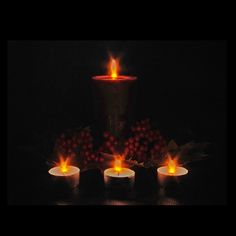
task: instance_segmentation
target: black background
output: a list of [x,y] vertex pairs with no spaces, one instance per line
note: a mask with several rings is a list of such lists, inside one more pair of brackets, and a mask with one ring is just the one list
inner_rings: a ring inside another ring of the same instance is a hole
[[40,155],[42,143],[47,143],[50,138],[65,129],[93,123],[92,97],[90,87],[91,76],[106,73],[105,65],[108,59],[109,52],[121,57],[121,62],[124,69],[123,73],[137,76],[139,80],[139,95],[137,99],[138,108],[137,119],[149,117],[158,124],[159,129],[169,138],[174,138],[179,145],[192,140],[199,142],[210,142],[209,159],[199,163],[201,170],[196,176],[195,188],[189,200],[189,204],[224,204],[226,200],[226,41],[139,41],[104,41],[8,41],[7,55],[8,77],[8,203],[13,204],[41,204],[46,202],[46,197],[37,186],[43,170],[47,169],[46,162],[47,157]]

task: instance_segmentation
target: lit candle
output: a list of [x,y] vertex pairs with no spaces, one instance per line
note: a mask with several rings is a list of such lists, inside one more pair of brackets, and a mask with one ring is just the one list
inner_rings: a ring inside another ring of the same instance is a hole
[[115,159],[114,166],[113,168],[109,168],[104,171],[104,180],[106,188],[112,190],[124,191],[131,190],[134,185],[135,173],[134,171],[128,168],[126,168],[122,167],[122,159],[119,155],[118,158],[116,155]]
[[79,168],[75,166],[69,165],[69,158],[67,158],[64,160],[61,156],[60,158],[60,162],[58,166],[52,168],[48,171],[51,176],[52,176],[54,180],[61,181],[65,182],[64,181],[68,182],[71,187],[74,188],[78,186],[80,177],[80,170]]
[[158,177],[158,181],[160,185],[163,189],[161,189],[165,192],[164,190],[167,190],[173,194],[173,192],[180,191],[180,182],[182,182],[183,178],[188,174],[188,170],[186,168],[179,166],[178,167],[177,159],[172,159],[169,154],[168,157],[167,164],[164,166],[160,167],[157,169]]
[[120,84],[129,81],[133,81],[137,79],[137,77],[133,76],[129,76],[119,75],[120,69],[120,64],[119,59],[116,59],[111,57],[109,62],[108,65],[108,75],[95,76],[91,78],[94,80],[97,80],[109,83],[109,84],[113,83]]
[[97,127],[102,128],[98,132],[106,130],[112,133],[117,137],[121,137],[124,131],[127,126],[132,120],[134,106],[134,102],[135,82],[137,79],[137,77],[120,75],[120,64],[118,59],[111,58],[108,64],[108,75],[96,76],[92,77],[94,92],[94,106],[96,110],[96,119],[98,123]]
[[159,172],[157,173],[164,176],[182,176],[187,174],[188,172],[188,170],[187,169],[183,167],[177,166],[176,160],[170,159],[169,160],[167,166],[160,167],[156,170]]

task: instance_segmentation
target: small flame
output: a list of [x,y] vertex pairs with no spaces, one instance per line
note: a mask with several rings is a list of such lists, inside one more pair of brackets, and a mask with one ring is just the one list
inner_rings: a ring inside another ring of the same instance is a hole
[[109,70],[109,74],[114,80],[118,78],[117,77],[119,72],[119,63],[118,59],[111,58],[109,63],[108,70]]
[[68,158],[65,159],[65,161],[63,157],[60,157],[60,161],[59,166],[61,171],[64,173],[68,172],[69,168],[69,163],[70,159]]
[[115,161],[114,168],[116,172],[117,170],[118,174],[122,169],[121,163],[121,161],[122,163],[121,158],[116,158]]
[[173,174],[176,172],[177,163],[176,160],[174,160],[170,158],[169,159],[167,167],[168,165],[168,173]]

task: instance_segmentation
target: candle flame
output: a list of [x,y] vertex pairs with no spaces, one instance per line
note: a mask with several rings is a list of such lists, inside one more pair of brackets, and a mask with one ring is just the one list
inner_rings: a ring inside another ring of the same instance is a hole
[[171,158],[168,162],[168,173],[173,174],[176,172],[176,162],[172,159]]
[[114,167],[115,171],[120,172],[122,170],[121,163],[121,158],[117,158],[115,159],[115,163]]
[[70,159],[68,158],[64,159],[63,157],[60,157],[60,163],[59,164],[60,170],[64,173],[68,172],[69,168],[69,163]]
[[119,70],[119,63],[118,59],[111,58],[109,64],[108,68],[109,70],[109,74],[114,80],[117,79]]

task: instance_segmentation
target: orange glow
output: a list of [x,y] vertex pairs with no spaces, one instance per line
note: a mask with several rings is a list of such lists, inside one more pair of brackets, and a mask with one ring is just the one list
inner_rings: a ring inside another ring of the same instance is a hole
[[70,159],[68,158],[65,159],[65,161],[63,157],[60,157],[60,161],[59,166],[61,171],[64,173],[68,172],[69,168],[69,163]]
[[119,64],[119,60],[117,59],[115,59],[111,57],[110,61],[109,62],[108,69],[108,73],[114,80],[117,79],[119,72],[120,68]]
[[177,161],[170,158],[169,157],[168,163],[167,167],[168,165],[168,173],[173,174],[176,172],[177,162]]
[[116,158],[115,161],[114,167],[115,171],[119,173],[122,169],[121,163],[121,161],[122,163],[121,158]]
[[91,78],[94,80],[102,81],[106,81],[114,83],[118,82],[118,83],[122,81],[123,82],[129,81],[133,81],[137,79],[138,78],[134,76],[130,76],[120,75],[121,71],[121,70],[125,69],[120,65],[120,58],[115,58],[111,56],[108,62],[106,63],[107,73],[106,75],[94,76]]

